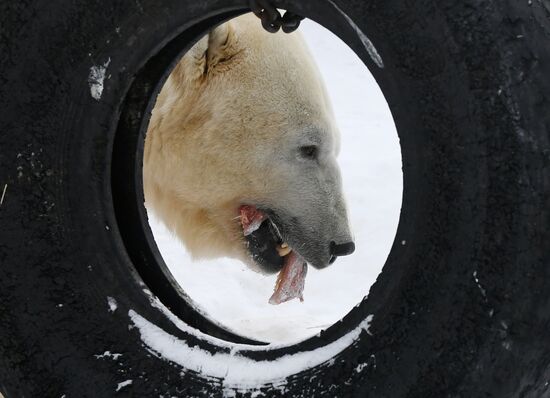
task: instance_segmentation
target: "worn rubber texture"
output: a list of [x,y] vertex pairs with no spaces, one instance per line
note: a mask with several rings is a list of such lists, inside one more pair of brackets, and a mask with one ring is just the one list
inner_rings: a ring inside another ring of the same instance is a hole
[[[369,330],[332,360],[288,378],[284,390],[263,386],[236,395],[264,396],[413,398],[446,397],[550,397],[550,110],[550,0],[426,0],[414,1],[392,0],[290,0],[275,3],[322,23],[340,36],[359,54],[378,80],[394,115],[402,146],[404,181],[403,209],[395,243],[383,271],[366,300],[320,336],[290,347],[244,354],[256,360],[268,360],[329,344],[359,325],[370,313],[374,316]],[[161,359],[146,347],[128,315],[131,309],[174,336],[213,353],[228,350],[184,333],[153,306],[144,290],[144,265],[154,267],[150,256],[139,257],[141,232],[134,238],[121,228],[113,199],[124,202],[124,189],[112,188],[112,182],[120,182],[120,173],[110,167],[120,161],[120,140],[128,139],[130,153],[140,147],[132,133],[114,138],[121,125],[139,125],[146,112],[127,104],[143,102],[176,54],[215,23],[247,8],[246,0],[120,0],[115,2],[83,0],[0,1],[0,193],[4,192],[0,208],[0,392],[9,397],[86,397],[137,396],[220,397],[225,393],[222,382]],[[375,45],[384,67],[376,66],[356,32],[335,6],[344,11]],[[106,75],[100,100],[92,98],[89,78],[92,66],[105,66]],[[106,351],[123,354],[118,359],[95,356]],[[115,392],[119,382],[131,379],[133,383]],[[108,297],[117,300],[117,310],[109,310]],[[138,208],[137,202],[129,195],[128,208]],[[144,67],[156,58],[157,69]],[[193,312],[181,316],[193,322]]]

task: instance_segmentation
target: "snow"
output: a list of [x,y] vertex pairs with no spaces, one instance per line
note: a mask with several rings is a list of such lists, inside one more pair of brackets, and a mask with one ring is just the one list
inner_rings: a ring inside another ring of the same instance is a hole
[[110,312],[115,312],[118,307],[117,301],[113,297],[107,296],[107,302],[109,309]]
[[482,295],[486,302],[486,291],[482,286],[480,282],[478,277],[477,276],[477,271],[474,271],[473,273],[473,277],[475,282],[479,289]]
[[102,354],[97,354],[93,356],[97,359],[112,358],[113,360],[117,360],[118,358],[122,356],[122,354],[120,353],[111,353],[110,351],[106,351]]
[[116,392],[120,391],[121,389],[132,384],[133,382],[134,381],[130,379],[125,381],[124,381],[117,384]]
[[[296,300],[274,306],[267,303],[275,285],[276,275],[266,276],[254,272],[238,261],[227,259],[193,261],[177,239],[157,220],[151,218],[150,223],[159,249],[173,276],[201,310],[226,327],[244,336],[275,343],[290,343],[312,336],[339,320],[365,297],[380,272],[392,245],[399,218],[402,193],[402,179],[400,147],[392,117],[386,102],[373,77],[355,54],[333,34],[311,21],[304,20],[301,27],[326,82],[342,137],[339,161],[342,171],[344,188],[357,249],[353,255],[339,258],[332,266],[320,271],[310,267],[306,278],[303,304]],[[153,324],[144,329],[156,334]],[[176,344],[174,354],[179,352]]]
[[[259,361],[251,359],[239,354],[239,350],[233,350],[228,353],[222,352],[211,353],[196,346],[188,346],[185,342],[166,332],[150,322],[133,310],[130,310],[128,314],[139,331],[142,341],[150,348],[166,359],[205,376],[223,379],[223,386],[233,388],[244,389],[270,383],[276,386],[284,386],[287,377],[302,371],[319,365],[331,360],[343,350],[355,342],[363,331],[369,332],[369,326],[373,316],[368,316],[359,326],[330,344],[310,350],[286,355],[270,361]],[[250,348],[250,346],[240,346]]]
[[357,365],[355,369],[356,373],[358,373],[362,372],[363,369],[369,365],[366,363],[362,363],[358,365]]

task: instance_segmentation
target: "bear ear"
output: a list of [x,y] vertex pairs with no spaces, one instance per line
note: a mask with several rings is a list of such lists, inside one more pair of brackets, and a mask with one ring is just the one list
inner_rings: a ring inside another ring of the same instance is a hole
[[194,77],[204,76],[209,72],[214,71],[217,66],[231,59],[239,51],[236,47],[236,39],[235,30],[231,22],[227,22],[208,32],[210,33],[201,39],[188,51],[174,70],[182,78],[191,78],[190,74]]
[[229,61],[232,57],[238,53],[235,29],[232,22],[226,22],[211,31],[208,36],[208,47],[205,55],[206,57],[207,68],[213,69],[221,63]]

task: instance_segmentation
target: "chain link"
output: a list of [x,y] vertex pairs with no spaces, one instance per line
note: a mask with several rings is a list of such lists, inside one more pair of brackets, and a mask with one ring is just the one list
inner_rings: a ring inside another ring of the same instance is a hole
[[249,4],[252,11],[261,21],[263,28],[269,32],[274,33],[281,29],[286,33],[290,33],[296,30],[299,26],[304,17],[295,14],[288,11],[282,16],[276,8],[271,4],[269,0],[250,0]]

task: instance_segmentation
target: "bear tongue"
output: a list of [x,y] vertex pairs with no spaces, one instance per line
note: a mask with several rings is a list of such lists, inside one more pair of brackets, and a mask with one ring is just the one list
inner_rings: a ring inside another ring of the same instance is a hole
[[305,279],[307,272],[307,263],[300,255],[293,251],[284,257],[284,265],[278,276],[273,295],[272,295],[268,303],[276,305],[298,297],[303,302],[303,291],[305,283]]

